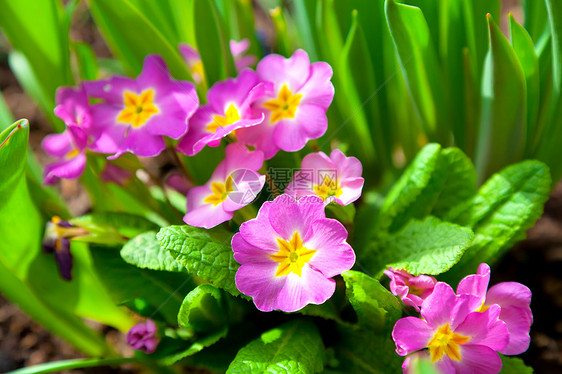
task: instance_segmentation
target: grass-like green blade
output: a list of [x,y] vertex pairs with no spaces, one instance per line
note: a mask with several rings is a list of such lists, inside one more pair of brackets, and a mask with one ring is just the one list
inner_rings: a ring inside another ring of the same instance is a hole
[[486,60],[482,84],[482,110],[475,163],[480,182],[505,166],[522,159],[525,144],[526,134],[526,85],[524,72],[513,48],[489,14],[490,51]]

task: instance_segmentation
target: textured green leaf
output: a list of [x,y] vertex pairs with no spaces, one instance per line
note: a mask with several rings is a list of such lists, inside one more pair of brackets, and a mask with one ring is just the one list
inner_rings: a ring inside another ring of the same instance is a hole
[[401,230],[393,234],[381,237],[371,245],[359,262],[377,276],[381,275],[383,270],[389,267],[405,270],[414,275],[425,274],[435,275],[445,272],[457,263],[474,238],[472,231],[468,228],[442,221],[429,215],[424,221],[412,220]]
[[177,321],[177,315],[185,294],[192,290],[195,286],[190,276],[184,273],[163,272],[137,268],[126,263],[120,256],[118,248],[96,247],[92,245],[91,252],[95,270],[111,295],[115,303],[120,304],[136,299],[142,299],[170,324],[175,325]]
[[482,111],[475,158],[475,165],[481,182],[491,175],[507,165],[522,160],[526,138],[526,98],[527,92],[524,72],[514,50],[496,23],[488,15],[488,21],[490,37],[490,51],[486,59],[482,83]]
[[170,226],[161,229],[157,236],[161,246],[168,251],[176,261],[187,268],[189,273],[208,281],[215,286],[224,289],[235,296],[241,295],[237,288],[234,280],[236,272],[240,265],[234,259],[232,249],[230,245],[232,234],[220,229],[207,230],[188,226]]
[[440,217],[444,216],[451,208],[467,200],[474,195],[476,188],[476,175],[473,165],[464,153],[456,148],[449,148],[442,150],[438,144],[428,144],[420,153],[389,192],[381,209],[379,229],[395,232],[404,226],[412,218],[422,219],[430,214]]
[[461,277],[466,274],[473,273],[481,262],[493,263],[512,245],[525,237],[526,230],[533,226],[542,213],[544,204],[550,193],[551,180],[547,166],[540,162],[532,160],[528,160],[508,167],[490,178],[470,201],[451,212],[447,220],[464,226],[471,227],[476,235],[473,243],[466,251],[461,261],[450,273],[456,277]]
[[430,139],[444,143],[449,143],[447,132],[449,124],[447,111],[448,105],[440,70],[437,54],[431,40],[430,30],[422,12],[419,8],[397,3],[393,0],[386,0],[386,16],[389,28],[398,53],[400,63],[406,79],[410,93],[423,124],[424,128]]
[[160,247],[155,231],[150,231],[139,235],[128,241],[122,248],[120,253],[122,258],[129,264],[142,268],[174,272],[181,272],[185,271],[185,268],[176,262],[169,252]]
[[351,303],[357,314],[360,324],[366,328],[375,332],[390,331],[398,318],[402,316],[402,308],[396,297],[393,295],[376,280],[363,273],[355,271],[346,271],[342,275],[346,284],[346,293]]
[[310,322],[302,320],[294,320],[262,334],[260,338],[256,339],[240,350],[227,370],[228,374],[241,373],[268,373],[285,374],[294,373],[311,374],[321,372],[323,368],[324,347],[319,332],[315,325]]
[[525,365],[522,359],[515,357],[511,357],[500,355],[502,360],[502,367],[501,374],[533,374],[534,370],[530,367]]
[[220,290],[209,284],[204,284],[198,286],[187,295],[183,301],[178,316],[178,323],[180,327],[191,329],[198,333],[208,333],[223,330],[228,326],[228,318],[222,295]]

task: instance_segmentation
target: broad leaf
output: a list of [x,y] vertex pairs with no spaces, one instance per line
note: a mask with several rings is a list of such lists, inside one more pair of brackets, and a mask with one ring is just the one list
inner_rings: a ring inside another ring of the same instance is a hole
[[184,299],[178,315],[178,323],[180,327],[191,329],[198,333],[208,333],[226,329],[228,324],[228,318],[222,294],[220,290],[209,284],[204,284],[197,287],[188,294]]
[[377,332],[389,332],[398,318],[402,315],[402,308],[396,297],[393,295],[376,280],[363,273],[355,271],[346,271],[342,275],[346,284],[346,293],[359,319],[359,323],[368,329]]
[[127,213],[109,212],[103,212],[101,213],[95,213],[71,219],[71,223],[86,229],[91,234],[75,239],[79,241],[102,244],[112,245],[124,243],[129,239],[133,238],[149,230],[157,230],[158,226],[142,217]]
[[389,267],[405,270],[414,275],[425,274],[439,274],[445,272],[457,263],[474,238],[472,231],[468,228],[442,221],[429,215],[424,221],[412,220],[401,230],[393,234],[382,236],[373,242],[362,258],[358,262],[376,276],[380,276],[385,269]]
[[208,281],[216,287],[224,289],[235,296],[241,295],[237,288],[234,280],[236,272],[240,265],[234,259],[232,249],[230,245],[232,234],[223,230],[217,229],[207,230],[189,226],[169,226],[160,230],[157,236],[161,246],[168,251],[177,262],[188,269],[189,273]]
[[227,374],[242,373],[297,373],[310,374],[322,372],[323,366],[324,348],[319,332],[315,325],[310,322],[302,320],[294,320],[262,334],[260,338],[256,339],[240,350],[227,370]]
[[162,248],[157,240],[155,231],[149,231],[135,237],[126,243],[121,250],[121,257],[128,263],[135,266],[148,269],[175,272],[180,272],[185,271],[185,268],[176,262],[169,252]]
[[501,355],[502,363],[502,367],[501,374],[533,374],[534,370],[530,367],[525,365],[522,359],[515,357],[510,357]]
[[466,251],[460,263],[449,273],[456,278],[474,272],[479,264],[483,262],[493,263],[512,245],[525,237],[526,230],[533,226],[542,213],[544,204],[550,193],[551,180],[547,166],[540,162],[532,160],[528,160],[508,167],[491,177],[480,189],[471,201],[457,208],[446,218],[450,221],[465,226],[472,227],[475,234],[475,240]]

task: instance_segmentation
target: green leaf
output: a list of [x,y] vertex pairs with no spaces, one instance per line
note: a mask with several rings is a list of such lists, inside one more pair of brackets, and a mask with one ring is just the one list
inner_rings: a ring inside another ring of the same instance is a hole
[[177,262],[188,269],[189,273],[208,281],[216,287],[224,289],[235,296],[241,295],[237,288],[234,280],[236,272],[240,265],[234,259],[231,244],[232,233],[219,229],[207,230],[189,226],[170,226],[161,229],[156,236],[161,246],[168,251]]
[[532,160],[528,160],[508,167],[491,177],[471,200],[463,205],[458,207],[448,215],[447,220],[465,226],[471,227],[476,235],[474,241],[466,251],[461,261],[450,273],[455,279],[469,273],[473,273],[481,262],[494,263],[502,254],[515,243],[525,237],[526,230],[532,227],[543,211],[543,206],[549,196],[551,187],[551,180],[547,166],[540,162]]
[[176,262],[169,252],[160,247],[155,231],[150,231],[139,235],[128,241],[122,248],[120,253],[122,258],[128,263],[136,266],[140,268],[173,272],[184,272],[185,268]]
[[226,329],[228,325],[228,318],[226,309],[224,303],[223,297],[220,290],[209,284],[204,284],[198,286],[187,295],[183,301],[178,316],[178,323],[180,327],[191,329],[198,333],[210,333]]
[[125,0],[117,2],[110,0],[89,0],[88,2],[91,13],[96,23],[115,56],[122,62],[129,74],[136,75],[141,73],[144,57],[149,54],[158,54],[165,59],[172,74],[177,79],[191,79],[190,73],[177,48],[174,41],[168,39],[162,31],[161,25],[155,25],[152,21],[143,11],[137,1]]
[[501,374],[533,374],[534,370],[530,367],[525,365],[522,359],[515,357],[508,357],[500,354],[502,361],[502,367]]
[[120,256],[118,248],[98,247],[91,245],[91,252],[95,270],[104,284],[116,304],[122,304],[138,298],[143,300],[154,309],[162,316],[167,323],[175,325],[177,320],[177,314],[183,300],[183,296],[195,287],[193,281],[189,275],[182,273],[165,272],[141,269],[126,263]]
[[442,150],[438,144],[428,144],[418,155],[389,192],[381,209],[379,224],[380,229],[395,232],[404,226],[412,218],[422,219],[431,214],[441,218],[453,207],[467,200],[474,195],[476,188],[476,175],[473,165],[464,153],[456,148],[449,148]]
[[157,225],[140,216],[126,213],[112,212],[102,212],[100,213],[95,213],[71,219],[70,222],[87,230],[91,235],[82,236],[73,240],[92,243],[112,245],[124,243],[128,240],[147,231],[159,229]]
[[448,116],[447,111],[448,105],[441,77],[437,54],[431,41],[430,30],[422,12],[419,8],[397,3],[393,0],[386,0],[386,16],[388,24],[411,95],[425,130],[430,140],[435,140],[445,144],[449,142],[448,135]]
[[388,374],[399,373],[401,370],[401,365],[404,359],[395,353],[396,346],[391,338],[390,334],[376,334],[369,331],[361,330],[338,325],[338,329],[340,337],[337,341],[335,348],[336,356],[339,364],[335,369],[343,373],[372,374],[379,374],[383,373]]
[[310,374],[322,372],[323,364],[324,349],[321,337],[315,325],[305,320],[294,320],[262,334],[260,338],[256,339],[240,350],[227,370],[227,374],[242,373],[297,373]]
[[524,72],[513,48],[492,18],[488,15],[488,21],[490,37],[490,50],[487,56],[483,75],[482,88],[482,113],[475,157],[475,164],[480,183],[486,178],[503,167],[522,159],[526,140],[526,98],[527,92]]
[[363,273],[349,270],[341,274],[346,284],[346,293],[351,303],[357,314],[360,324],[366,328],[375,332],[389,332],[402,314],[402,308],[396,297],[393,295],[376,280]]
[[445,272],[458,262],[464,252],[470,245],[474,235],[470,229],[447,222],[442,221],[429,215],[424,221],[412,220],[401,230],[394,234],[380,237],[377,241],[373,242],[370,247],[360,259],[359,263],[378,277],[386,268],[391,267],[398,269],[403,269],[414,275],[425,274],[435,275]]
[[221,17],[213,0],[199,0],[194,2],[195,26],[195,33],[197,45],[205,71],[205,79],[209,87],[215,83],[228,77],[236,75],[233,59],[229,47],[229,39],[224,21]]
[[94,80],[98,78],[98,63],[93,48],[88,43],[82,42],[72,42],[71,47],[76,57],[79,71],[79,75],[82,80]]

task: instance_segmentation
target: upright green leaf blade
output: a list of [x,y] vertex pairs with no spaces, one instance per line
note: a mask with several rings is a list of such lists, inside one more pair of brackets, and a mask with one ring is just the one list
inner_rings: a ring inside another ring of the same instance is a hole
[[323,362],[324,350],[322,340],[316,326],[310,322],[302,320],[294,320],[265,333],[240,350],[227,370],[227,374],[244,373],[295,373],[312,374],[321,372],[323,368]]
[[235,284],[235,274],[240,265],[234,260],[232,249],[230,245],[232,234],[219,229],[207,230],[189,226],[170,226],[162,229],[158,232],[157,237],[162,247],[168,251],[177,262],[188,269],[189,273],[195,275],[208,281],[215,286],[224,289],[235,296],[241,295]]

